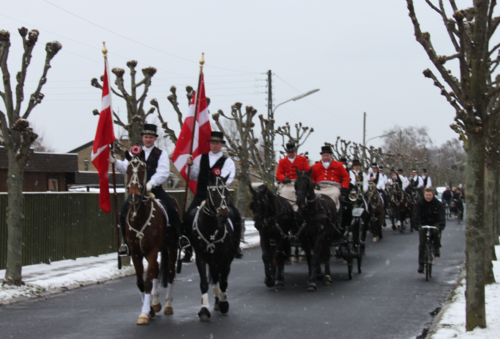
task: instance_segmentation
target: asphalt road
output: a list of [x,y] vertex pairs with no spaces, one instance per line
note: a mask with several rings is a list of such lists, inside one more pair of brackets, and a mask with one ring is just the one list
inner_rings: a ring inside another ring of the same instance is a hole
[[[363,273],[359,275],[355,269],[353,280],[347,280],[347,266],[334,260],[331,265],[333,283],[330,287],[319,285],[318,292],[306,292],[307,268],[303,262],[286,267],[286,289],[278,291],[265,287],[260,249],[246,250],[244,259],[234,261],[229,279],[229,294],[230,310],[226,316],[213,311],[210,323],[200,323],[197,316],[200,306],[199,278],[194,264],[185,265],[176,282],[174,293],[174,316],[164,316],[162,312],[146,326],[135,325],[141,306],[140,295],[135,285],[135,277],[126,278],[84,288],[45,298],[0,307],[0,338],[233,338],[415,338],[432,320],[430,313],[442,305],[457,279],[465,257],[464,224],[458,225],[452,220],[447,225],[442,238],[442,254],[434,267],[432,280],[426,283],[425,276],[417,274],[417,255],[418,237],[416,233],[399,234],[388,227],[384,229],[384,239],[379,243],[368,242],[363,262]],[[213,297],[209,303],[213,308]],[[161,289],[163,297],[166,290]]]

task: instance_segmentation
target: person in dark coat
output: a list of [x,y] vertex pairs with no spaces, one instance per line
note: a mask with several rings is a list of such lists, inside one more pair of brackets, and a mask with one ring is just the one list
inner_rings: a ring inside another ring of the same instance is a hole
[[424,261],[425,263],[424,255],[426,243],[426,230],[421,228],[421,225],[434,226],[439,228],[431,230],[431,238],[434,245],[434,254],[436,258],[440,257],[441,237],[441,233],[444,229],[446,224],[445,210],[443,205],[434,195],[434,190],[431,188],[425,188],[424,193],[424,199],[422,199],[415,204],[413,208],[413,220],[419,232],[419,253],[418,258],[419,264],[418,269],[418,273],[423,274],[424,272]]
[[449,187],[446,187],[446,189],[442,194],[442,199],[441,197],[442,202],[447,204],[448,208],[452,207],[451,206],[452,193]]

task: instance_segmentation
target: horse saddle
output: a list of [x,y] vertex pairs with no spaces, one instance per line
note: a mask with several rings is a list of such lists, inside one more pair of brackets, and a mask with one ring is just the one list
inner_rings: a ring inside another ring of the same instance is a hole
[[156,203],[157,202],[165,217],[167,222],[167,226],[171,226],[169,222],[169,218],[165,204],[159,199],[155,199]]

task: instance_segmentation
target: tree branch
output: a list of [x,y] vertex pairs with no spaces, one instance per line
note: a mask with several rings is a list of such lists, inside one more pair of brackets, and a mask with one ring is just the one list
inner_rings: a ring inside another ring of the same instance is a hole
[[3,78],[4,92],[3,98],[6,110],[7,118],[9,123],[13,123],[12,117],[14,110],[13,99],[13,95],[11,86],[10,81],[10,74],[8,68],[7,62],[10,46],[10,33],[4,30],[0,30],[0,67],[2,71]]

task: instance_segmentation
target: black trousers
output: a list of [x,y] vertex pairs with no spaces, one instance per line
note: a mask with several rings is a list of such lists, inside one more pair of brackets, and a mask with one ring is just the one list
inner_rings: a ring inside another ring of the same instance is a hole
[[[181,234],[181,224],[180,220],[179,215],[175,207],[173,199],[164,191],[162,187],[158,186],[152,189],[151,191],[155,196],[155,198],[160,200],[166,208],[169,219],[169,223],[174,227],[178,236],[182,235]],[[126,238],[125,234],[126,226],[126,217],[130,208],[130,195],[123,205],[120,214],[120,226],[124,242],[125,243]]]
[[[426,233],[427,229],[420,228],[419,231],[419,263],[424,265],[425,261],[424,255],[425,253],[425,247],[427,242]],[[441,232],[438,225],[438,223],[431,225],[428,226],[433,226],[438,227],[438,229],[432,229],[430,235],[430,237],[433,243],[435,249],[439,249],[441,246]]]
[[[188,236],[191,234],[192,226],[194,221],[195,211],[201,204],[205,199],[199,196],[195,196],[188,208],[185,215],[183,219],[183,233]],[[233,204],[230,200],[228,204],[230,211],[230,218],[234,227],[235,239],[236,246],[238,247],[240,246],[241,230],[241,215],[239,211]]]

